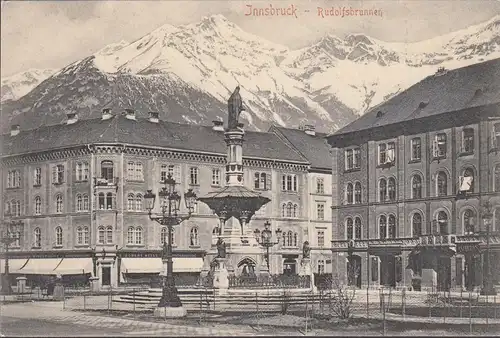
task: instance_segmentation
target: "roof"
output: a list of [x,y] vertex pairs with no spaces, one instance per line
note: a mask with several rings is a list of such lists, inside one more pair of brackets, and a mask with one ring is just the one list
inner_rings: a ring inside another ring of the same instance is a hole
[[321,133],[316,133],[313,135],[306,134],[304,130],[284,128],[284,127],[273,126],[270,130],[275,130],[285,138],[314,168],[323,168],[331,170],[332,163],[331,162],[330,147],[326,139],[327,134]]
[[426,78],[397,95],[375,107],[353,122],[331,135],[335,136],[403,122],[466,109],[476,107],[499,103],[500,99],[500,58],[457,69],[439,72]]
[[[203,126],[160,121],[155,123],[143,118],[131,120],[122,115],[115,115],[110,119],[106,120],[98,119],[79,120],[73,124],[63,124],[41,127],[33,130],[21,131],[17,136],[2,135],[0,139],[2,146],[2,156],[38,152],[98,143],[120,143],[141,146],[153,146],[181,150],[212,153],[226,155],[227,151],[223,132],[213,130],[211,126]],[[306,160],[289,145],[284,142],[274,133],[264,132],[246,131],[244,136],[243,153],[245,158],[252,157],[266,159],[277,159],[307,164]]]

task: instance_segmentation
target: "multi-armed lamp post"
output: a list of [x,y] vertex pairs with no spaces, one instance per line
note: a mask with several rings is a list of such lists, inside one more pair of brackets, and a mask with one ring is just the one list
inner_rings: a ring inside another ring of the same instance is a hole
[[260,235],[259,237],[258,234],[259,234],[258,230],[255,230],[256,238],[258,243],[266,249],[266,253],[265,257],[267,264],[268,271],[270,267],[269,250],[269,249],[279,243],[282,231],[278,228],[275,232],[277,237],[277,241],[275,242],[272,241],[272,231],[269,229],[270,225],[269,221],[266,221],[264,225],[264,229]]
[[16,222],[15,220],[10,222],[6,222],[6,233],[0,238],[0,242],[4,245],[5,249],[5,270],[4,274],[1,287],[0,294],[7,295],[12,294],[12,288],[10,283],[9,272],[9,248],[11,244],[19,240],[20,240],[20,230],[22,223],[21,221]]
[[183,306],[177,294],[173,273],[172,236],[173,226],[178,225],[189,218],[193,212],[197,197],[191,188],[184,195],[184,199],[188,215],[179,217],[178,212],[180,209],[181,196],[175,190],[176,183],[170,174],[164,182],[165,186],[159,191],[160,206],[161,214],[155,215],[151,212],[154,209],[156,196],[151,190],[148,190],[144,197],[146,202],[146,207],[149,214],[149,218],[168,228],[168,241],[162,255],[162,261],[167,267],[166,276],[164,276],[162,295],[158,305],[159,308],[178,308]]

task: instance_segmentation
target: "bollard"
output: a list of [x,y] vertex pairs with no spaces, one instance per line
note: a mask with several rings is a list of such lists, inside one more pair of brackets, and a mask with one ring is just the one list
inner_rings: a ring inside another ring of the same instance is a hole
[[382,304],[383,320],[383,336],[386,336],[386,311],[385,298],[383,295],[381,300]]
[[259,327],[259,309],[258,298],[258,294],[256,291],[255,295],[256,307],[257,323],[257,327]]
[[367,319],[371,318],[369,316],[369,289],[367,286],[366,293],[367,298],[366,303],[366,307]]
[[488,331],[489,321],[489,312],[488,299],[488,295],[486,295],[485,313],[486,319],[486,328]]
[[405,297],[406,291],[405,293],[405,288],[403,288],[402,291],[402,314],[404,320],[405,318]]
[[213,290],[213,308],[214,312],[216,308],[216,293],[214,288]]
[[305,335],[307,335],[308,327],[308,296],[306,293],[306,299],[305,316]]
[[447,307],[447,300],[445,296],[444,299],[444,304],[443,323],[446,323]]
[[461,287],[460,294],[460,304],[459,308],[460,314],[460,318],[462,318],[462,311],[463,295],[463,290]]
[[199,303],[200,310],[199,321],[201,325],[202,319],[202,308],[203,296],[201,291],[200,294],[200,305]]
[[86,309],[86,296],[87,295],[83,294],[83,306],[84,312]]
[[431,304],[432,300],[429,291],[428,293],[428,297],[429,313],[429,319],[431,316]]
[[135,299],[135,295],[136,291],[134,287],[133,290],[133,315],[135,320],[135,314],[136,316],[135,311],[136,306],[135,303],[136,305]]
[[65,293],[65,288],[63,288],[63,310],[65,310],[66,304],[65,305],[66,301],[65,303],[66,298]]
[[472,293],[473,292],[469,291],[469,322],[470,334],[472,334],[472,308],[471,303],[472,297]]

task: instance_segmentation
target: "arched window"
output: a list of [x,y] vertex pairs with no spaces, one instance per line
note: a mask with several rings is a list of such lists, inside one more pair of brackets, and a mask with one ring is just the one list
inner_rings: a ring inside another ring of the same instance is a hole
[[11,202],[7,201],[5,204],[5,208],[4,213],[6,215],[10,215],[11,213]]
[[286,203],[283,203],[282,206],[282,217],[286,217]]
[[396,183],[395,179],[391,177],[391,178],[388,179],[388,197],[390,201],[395,201],[396,199]]
[[143,198],[141,194],[137,194],[136,197],[136,211],[142,211],[143,209]]
[[282,244],[283,246],[287,246],[287,232],[283,232],[282,235]]
[[99,226],[98,231],[98,243],[100,244],[104,244],[105,242],[105,230],[104,226]]
[[113,242],[113,227],[111,226],[107,226],[106,229],[106,243],[108,244],[112,244]]
[[293,205],[290,201],[287,205],[287,217],[292,217]]
[[137,162],[136,165],[136,172],[135,179],[138,180],[142,181],[144,179],[143,174],[143,164],[141,162]]
[[129,195],[128,193],[127,200],[127,208],[129,211],[133,211],[134,209],[134,194],[130,193]]
[[82,163],[80,162],[79,161],[76,165],[76,181],[81,181],[83,176],[83,172]]
[[379,219],[379,238],[381,239],[385,239],[387,236],[387,220],[386,216],[382,215]]
[[418,199],[422,198],[422,177],[419,175],[417,174],[413,176],[411,181],[412,187],[412,196],[410,196],[414,199]]
[[166,243],[168,234],[168,228],[166,227],[162,227],[161,232],[160,238],[161,242],[161,245],[164,245]]
[[292,231],[289,231],[287,237],[288,246],[293,246],[293,235]]
[[114,201],[113,194],[110,192],[106,194],[106,209],[113,209],[113,203]]
[[446,212],[444,211],[440,211],[437,216],[438,229],[440,234],[444,235],[448,234],[448,216]]
[[56,197],[56,213],[62,213],[63,211],[63,198],[61,194],[58,194]]
[[134,227],[128,227],[127,234],[127,244],[132,245],[134,244],[134,237],[135,231]]
[[83,197],[83,209],[84,211],[88,211],[89,209],[89,196],[86,194],[84,194]]
[[467,234],[473,234],[475,230],[475,215],[473,211],[474,210],[469,209],[464,212],[463,217],[463,225],[464,233]]
[[463,181],[461,182],[460,191],[466,191],[472,193],[474,192],[474,172],[472,168],[467,168],[464,170],[463,177]]
[[35,199],[35,215],[41,215],[41,198],[40,196],[36,196]]
[[386,201],[387,199],[387,182],[385,179],[381,179],[379,182],[379,201],[382,202]]
[[294,233],[294,246],[297,247],[298,245],[298,233]]
[[347,204],[353,204],[353,184],[348,182],[346,190],[347,200]]
[[361,218],[356,216],[354,224],[355,232],[355,239],[361,239],[362,237],[362,229]]
[[437,186],[436,190],[437,192],[437,196],[445,196],[448,194],[447,181],[447,175],[444,171],[440,171],[437,175]]
[[101,162],[101,178],[106,179],[109,183],[109,181],[113,180],[114,175],[113,170],[113,163],[114,162],[107,160]]
[[105,195],[102,191],[101,194],[100,192],[98,196],[99,198],[99,209],[104,210],[102,209],[106,209],[105,203],[106,203],[105,199]]
[[56,246],[62,246],[63,244],[63,231],[61,227],[59,226],[55,228],[56,236]]
[[82,211],[82,206],[83,208],[82,202],[83,204],[82,195],[78,194],[77,193],[76,200],[76,211]]
[[79,226],[78,228],[77,226],[77,243],[78,245],[82,245],[83,243],[83,227]]
[[388,219],[388,237],[391,238],[396,238],[396,219],[394,215],[390,215]]
[[135,232],[135,244],[138,245],[142,245],[143,241],[143,232],[142,234],[143,229],[140,227],[136,227]]
[[361,192],[362,192],[361,184],[360,182],[356,182],[355,185],[355,191],[354,196],[355,194],[354,201],[355,199],[355,204],[361,204],[362,202]]
[[34,229],[34,247],[38,247],[37,248],[41,247],[41,240],[42,242],[41,235],[41,229],[38,227]]
[[293,206],[293,217],[296,218],[297,216],[298,206],[299,205],[295,204]]
[[195,227],[191,229],[190,234],[190,246],[199,246],[198,229]]
[[419,213],[417,212],[413,214],[412,219],[412,233],[413,237],[418,237],[422,235],[422,215]]
[[352,218],[347,218],[346,223],[346,232],[347,238],[348,240],[353,239],[353,222]]
[[83,229],[83,244],[88,245],[90,240],[90,236],[89,227],[85,226]]
[[497,164],[494,169],[494,191],[496,192],[500,192],[500,164]]

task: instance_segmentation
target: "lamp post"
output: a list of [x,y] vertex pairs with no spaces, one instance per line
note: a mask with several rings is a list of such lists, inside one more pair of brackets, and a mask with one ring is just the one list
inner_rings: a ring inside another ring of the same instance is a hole
[[486,237],[487,241],[485,261],[486,269],[486,278],[483,278],[483,287],[481,291],[481,295],[497,295],[496,291],[493,285],[491,270],[490,253],[490,229],[493,216],[490,203],[488,201],[484,203],[482,217],[486,230]]
[[9,295],[13,293],[12,288],[10,283],[9,274],[9,248],[11,244],[15,242],[20,240],[20,228],[23,222],[19,221],[13,221],[9,222],[5,222],[7,226],[6,227],[6,234],[3,234],[1,238],[0,237],[0,242],[4,245],[5,249],[5,270],[3,278],[1,287],[0,294],[5,295]]
[[178,225],[185,220],[189,219],[193,211],[196,200],[196,195],[191,188],[184,195],[184,199],[188,214],[185,216],[179,216],[181,196],[175,190],[175,181],[170,174],[169,174],[158,194],[160,199],[160,207],[161,213],[158,215],[153,215],[152,211],[155,204],[156,195],[149,189],[144,196],[146,202],[146,206],[150,219],[164,226],[166,225],[168,230],[168,241],[163,245],[162,259],[163,265],[167,267],[163,282],[162,295],[158,305],[159,308],[181,308],[182,304],[177,294],[173,273],[172,242],[172,234],[173,226]]
[[[266,249],[266,253],[265,257],[267,265],[268,271],[270,267],[269,256],[269,249],[275,245],[279,244],[281,233],[283,232],[278,228],[275,232],[277,237],[277,241],[276,242],[272,242],[272,232],[269,228],[271,224],[267,220],[264,225],[264,229],[261,234],[261,236],[256,236],[256,238],[258,243]],[[258,234],[258,229],[256,229],[255,232],[256,235]]]

